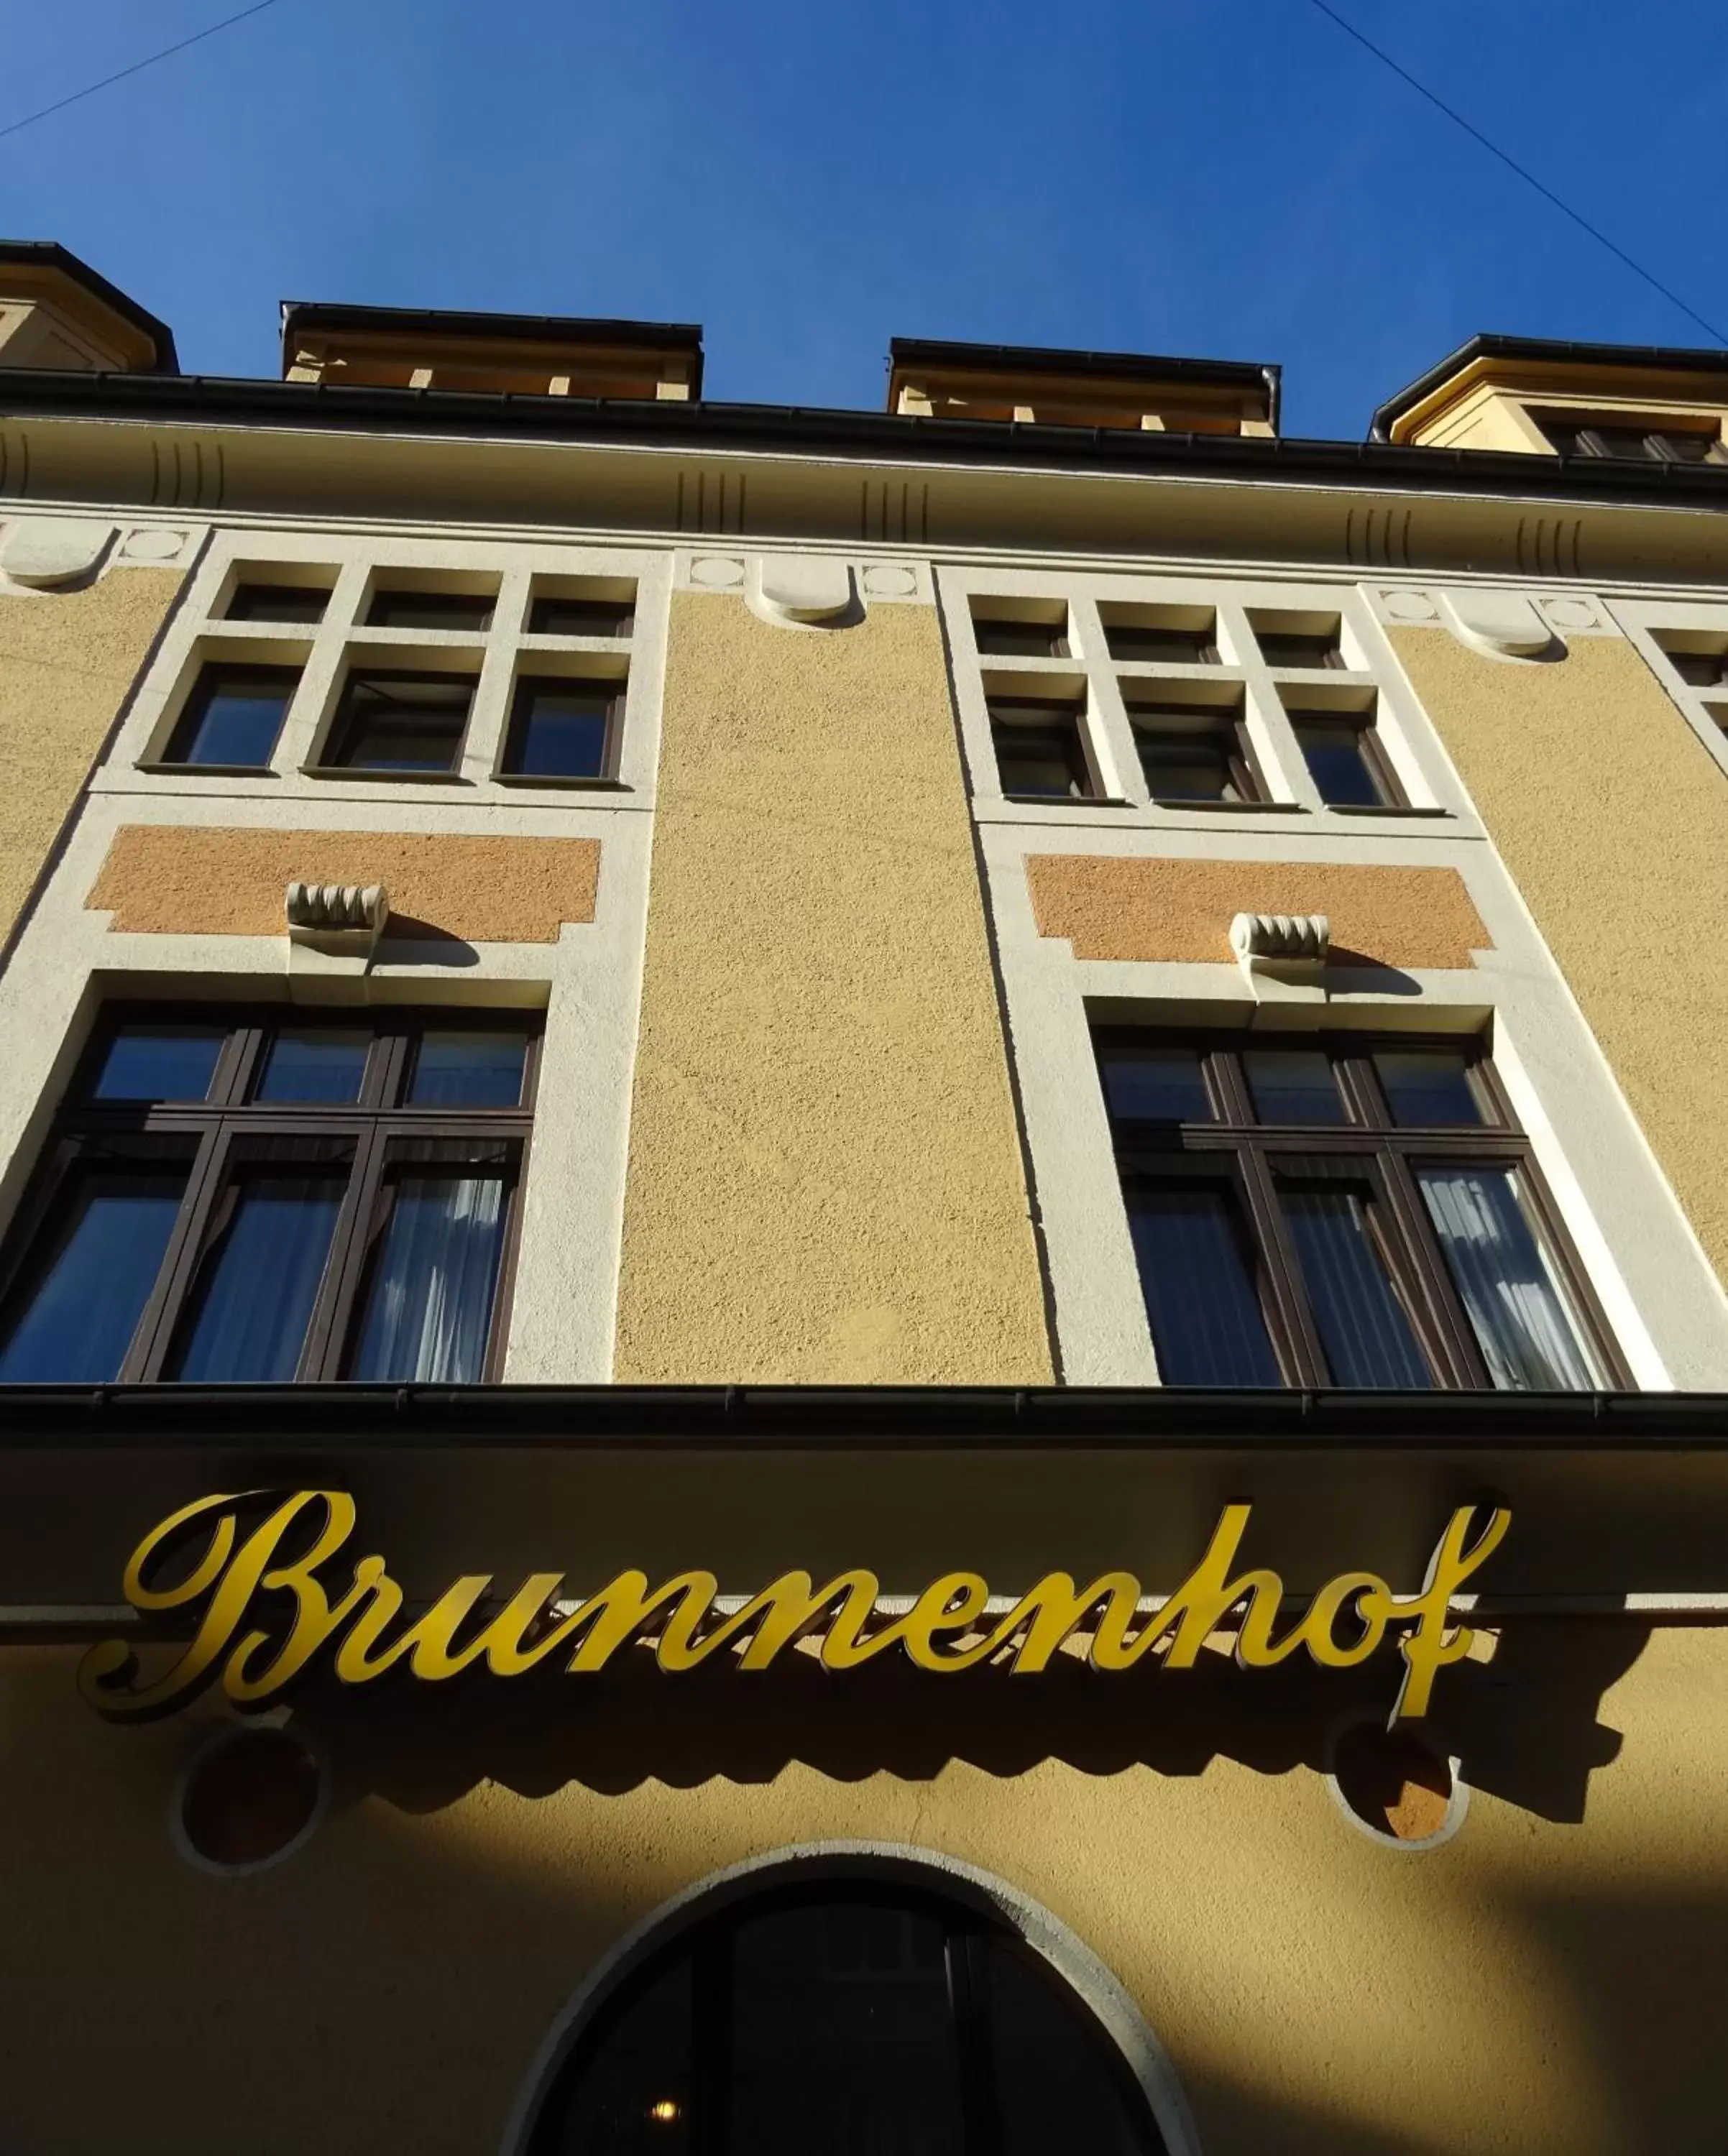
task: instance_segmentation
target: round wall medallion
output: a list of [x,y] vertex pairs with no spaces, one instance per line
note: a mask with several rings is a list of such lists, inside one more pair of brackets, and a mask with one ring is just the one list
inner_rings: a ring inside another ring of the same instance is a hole
[[692,560],[690,569],[690,579],[692,583],[710,589],[724,589],[738,586],[743,580],[743,570],[742,562],[728,557],[699,557]]
[[183,548],[187,536],[186,532],[157,528],[136,530],[128,534],[121,550],[123,557],[129,561],[167,562],[177,558]]
[[1386,613],[1394,619],[1404,621],[1431,621],[1436,618],[1437,609],[1432,598],[1426,593],[1407,590],[1393,590],[1381,594]]
[[918,588],[917,572],[909,567],[890,564],[877,564],[867,567],[861,574],[865,592],[873,596],[886,598],[904,598],[915,596]]
[[1590,629],[1597,626],[1598,619],[1595,608],[1587,601],[1571,597],[1547,599],[1543,603],[1548,619],[1556,627],[1572,629]]
[[172,1800],[170,1830],[183,1856],[199,1868],[226,1876],[252,1872],[283,1861],[308,1840],[322,1815],[330,1794],[327,1763],[297,1732],[272,1726],[224,1725],[193,1756],[181,1778]]
[[1464,1816],[1468,1791],[1458,1776],[1458,1765],[1404,1726],[1388,1728],[1376,1717],[1364,1717],[1345,1723],[1332,1738],[1326,1780],[1332,1794],[1351,1823],[1384,1845],[1412,1851],[1432,1848],[1456,1833]]

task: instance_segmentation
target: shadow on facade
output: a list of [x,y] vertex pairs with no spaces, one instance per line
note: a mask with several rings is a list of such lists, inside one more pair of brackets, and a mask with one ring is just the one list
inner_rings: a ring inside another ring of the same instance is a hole
[[[684,1789],[717,1778],[745,1785],[769,1783],[795,1761],[842,1783],[885,1772],[907,1782],[928,1781],[955,1760],[1006,1779],[1049,1758],[1098,1777],[1141,1765],[1165,1776],[1195,1776],[1221,1756],[1267,1775],[1326,1768],[1332,1732],[1345,1721],[1389,1712],[1401,1666],[1387,1655],[1353,1672],[1327,1672],[1296,1661],[1270,1671],[1242,1671],[1224,1654],[1206,1654],[1194,1670],[1100,1674],[1066,1656],[1037,1676],[990,1669],[939,1676],[886,1662],[835,1676],[805,1655],[784,1656],[770,1671],[745,1675],[722,1667],[667,1676],[640,1650],[630,1665],[577,1678],[547,1670],[503,1684],[480,1675],[430,1688],[397,1676],[355,1694],[329,1685],[302,1697],[299,1709],[335,1758],[344,1802],[373,1793],[409,1813],[439,1810],[487,1779],[532,1798],[572,1784],[617,1795],[651,1781]],[[1616,1758],[1622,1738],[1597,1717],[1602,1694],[1634,1664],[1650,1633],[1643,1622],[1529,1620],[1504,1631],[1492,1663],[1465,1662],[1442,1672],[1423,1732],[1431,1745],[1461,1759],[1465,1780],[1551,1822],[1582,1820],[1592,1772]]]

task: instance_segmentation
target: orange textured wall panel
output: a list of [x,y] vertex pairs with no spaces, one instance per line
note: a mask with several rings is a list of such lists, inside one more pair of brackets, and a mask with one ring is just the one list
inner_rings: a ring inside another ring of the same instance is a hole
[[590,922],[594,916],[601,849],[598,840],[350,830],[312,831],[153,824],[124,826],[116,833],[85,904],[113,913],[112,929],[136,933],[265,936],[285,932],[284,895],[289,881],[386,886],[394,932],[496,942],[553,942],[563,922]]
[[1040,855],[1029,858],[1026,869],[1039,932],[1070,940],[1077,958],[1165,963],[1229,963],[1228,926],[1237,912],[1327,915],[1335,952],[1391,968],[1467,968],[1475,950],[1490,947],[1492,940],[1456,870],[1182,859],[1137,859],[1077,855]]

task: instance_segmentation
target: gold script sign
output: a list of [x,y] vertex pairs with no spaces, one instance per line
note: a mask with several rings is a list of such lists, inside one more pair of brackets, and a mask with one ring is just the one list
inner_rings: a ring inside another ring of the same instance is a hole
[[1433,1553],[1421,1593],[1401,1598],[1375,1573],[1343,1573],[1320,1587],[1300,1616],[1278,1630],[1284,1585],[1274,1570],[1235,1568],[1251,1506],[1227,1505],[1201,1560],[1161,1607],[1142,1615],[1140,1583],[1129,1572],[1108,1572],[1079,1587],[1067,1573],[1046,1573],[1008,1609],[990,1614],[990,1588],[977,1573],[951,1572],[932,1582],[906,1613],[875,1622],[881,1583],[867,1569],[845,1571],[818,1588],[807,1571],[788,1571],[731,1613],[716,1612],[717,1576],[689,1570],[652,1588],[641,1570],[625,1570],[575,1606],[560,1599],[563,1575],[535,1573],[505,1598],[488,1574],[461,1576],[419,1615],[404,1619],[404,1594],[376,1553],[337,1567],[357,1522],[354,1499],[341,1491],[208,1496],[161,1522],[134,1551],[125,1573],[126,1598],[141,1614],[190,1613],[196,1627],[170,1668],[146,1681],[129,1643],[111,1639],[90,1649],[78,1673],[81,1695],[102,1714],[121,1720],[167,1713],[215,1681],[236,1706],[262,1707],[322,1660],[344,1685],[369,1684],[400,1664],[416,1679],[438,1684],[474,1667],[509,1679],[559,1656],[567,1672],[597,1672],[626,1644],[649,1637],[660,1669],[684,1671],[729,1650],[741,1671],[763,1671],[794,1640],[810,1636],[828,1670],[853,1669],[896,1647],[924,1671],[964,1671],[1003,1655],[1014,1672],[1040,1671],[1071,1635],[1084,1632],[1093,1668],[1129,1670],[1156,1647],[1165,1668],[1191,1667],[1206,1638],[1233,1620],[1237,1662],[1248,1668],[1272,1667],[1303,1649],[1320,1666],[1342,1669],[1365,1662],[1396,1625],[1405,1670],[1393,1718],[1424,1716],[1437,1670],[1468,1653],[1473,1635],[1451,1618],[1448,1603],[1504,1538],[1510,1513],[1494,1509],[1479,1527],[1474,1507],[1454,1511]]

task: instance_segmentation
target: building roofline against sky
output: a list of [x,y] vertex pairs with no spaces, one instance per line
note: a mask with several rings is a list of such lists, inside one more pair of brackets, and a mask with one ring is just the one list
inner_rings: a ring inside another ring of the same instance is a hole
[[1270,482],[1442,486],[1448,492],[1522,498],[1555,494],[1574,500],[1728,506],[1728,466],[1428,447],[1378,442],[1175,433],[728,403],[591,398],[234,378],[23,370],[0,371],[0,412],[16,416],[103,417],[409,434],[602,441],[955,465],[974,463],[1047,470],[1190,471]]
[[1386,441],[1391,426],[1401,416],[1471,362],[1480,358],[1499,358],[1599,366],[1620,366],[1696,373],[1715,372],[1728,374],[1728,349],[1638,346],[1546,339],[1479,332],[1378,407],[1371,420],[1370,441]]
[[311,331],[346,330],[384,333],[416,331],[438,338],[471,338],[479,341],[528,341],[568,346],[626,346],[686,352],[693,359],[692,395],[700,395],[702,359],[702,330],[701,325],[465,311],[430,310],[288,300],[280,303],[284,367],[291,362],[291,341],[296,336]]
[[171,329],[57,241],[0,240],[0,264],[59,270],[151,340],[154,349],[156,368],[165,374],[177,372],[179,364]]
[[1047,347],[984,344],[931,339],[892,337],[889,368],[923,364],[944,367],[1068,377],[1086,377],[1164,382],[1181,382],[1264,390],[1269,398],[1269,418],[1275,429],[1278,422],[1282,371],[1279,364]]

